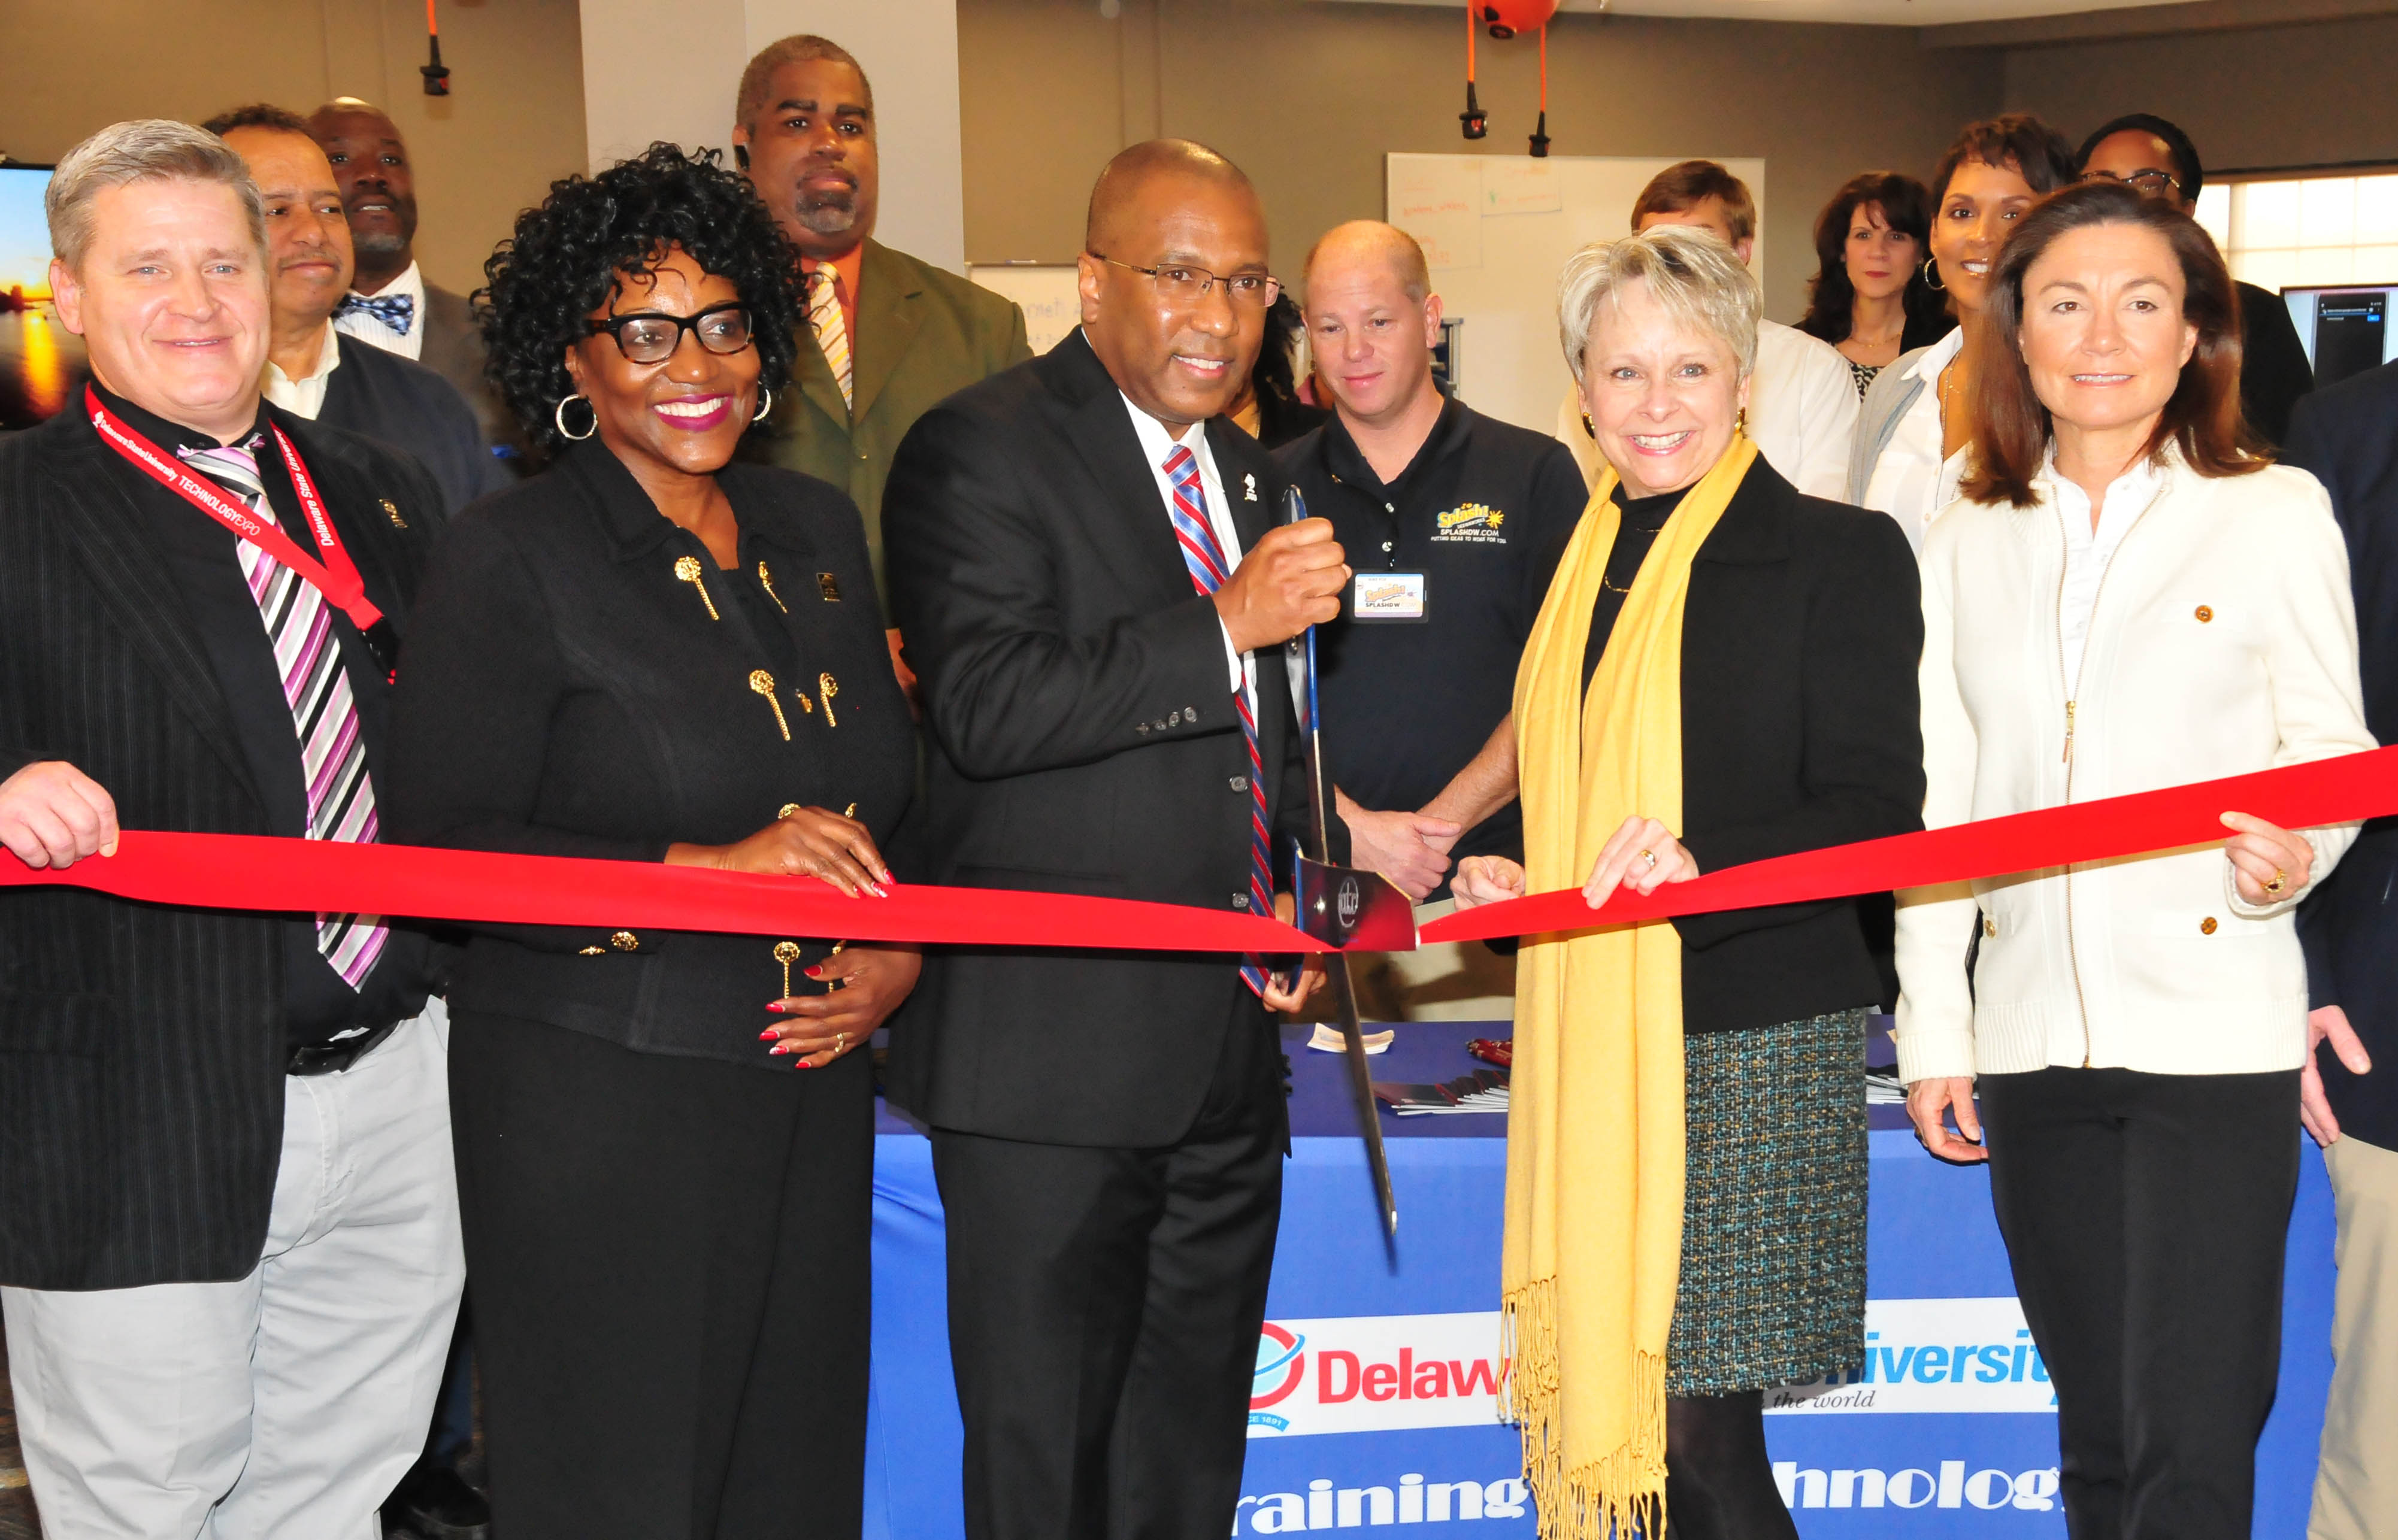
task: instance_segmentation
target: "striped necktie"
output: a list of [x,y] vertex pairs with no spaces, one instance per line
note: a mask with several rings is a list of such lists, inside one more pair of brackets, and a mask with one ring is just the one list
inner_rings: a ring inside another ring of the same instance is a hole
[[[315,586],[246,540],[236,544],[241,565],[268,636],[295,728],[308,804],[308,838],[363,843],[377,840],[378,820],[358,714],[326,602]],[[353,989],[358,988],[384,947],[388,932],[377,916],[317,915],[318,951]],[[264,520],[279,524],[263,490],[255,455],[265,439],[263,434],[227,448],[177,450],[186,462],[225,488]]]
[[[1202,596],[1213,596],[1229,577],[1231,569],[1207,512],[1206,499],[1196,457],[1188,445],[1177,445],[1163,465],[1172,488],[1171,518],[1194,589]],[[1262,762],[1253,703],[1246,688],[1233,693],[1250,767],[1248,784],[1251,795],[1251,863],[1248,912],[1270,918],[1273,914],[1267,814]],[[1240,976],[1255,993],[1264,994],[1265,973],[1261,958],[1254,955],[1245,957]]]
[[849,340],[838,292],[838,272],[829,261],[816,266],[808,276],[810,301],[809,319],[815,337],[842,395],[845,406],[853,406],[853,370]]

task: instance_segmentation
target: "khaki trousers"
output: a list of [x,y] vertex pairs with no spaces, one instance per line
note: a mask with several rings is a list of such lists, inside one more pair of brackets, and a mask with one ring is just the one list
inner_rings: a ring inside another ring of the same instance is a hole
[[2346,1135],[2323,1150],[2336,1200],[2337,1276],[2333,1339],[2336,1366],[2327,1401],[2308,1540],[2398,1540],[2398,1153]]

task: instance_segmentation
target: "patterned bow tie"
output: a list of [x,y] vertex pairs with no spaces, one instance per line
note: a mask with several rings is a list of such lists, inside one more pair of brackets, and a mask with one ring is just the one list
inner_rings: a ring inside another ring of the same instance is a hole
[[364,313],[398,335],[406,336],[411,328],[415,308],[415,297],[409,294],[369,296],[350,293],[342,301],[335,313],[336,320],[353,314]]

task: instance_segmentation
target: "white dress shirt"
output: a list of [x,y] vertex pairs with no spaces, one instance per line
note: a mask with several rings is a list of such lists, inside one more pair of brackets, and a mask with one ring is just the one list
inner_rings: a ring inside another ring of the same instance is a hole
[[[1860,401],[1845,358],[1828,345],[1790,327],[1761,320],[1745,431],[1771,465],[1803,494],[1844,502],[1847,470]],[[1604,462],[1583,422],[1584,405],[1580,392],[1569,386],[1560,408],[1556,436],[1567,445],[1582,470],[1586,485],[1594,485]]]
[[1860,401],[1847,360],[1827,343],[1786,325],[1760,320],[1745,429],[1770,464],[1803,494],[1841,502]]
[[336,330],[329,321],[324,329],[317,361],[312,372],[295,382],[270,359],[263,370],[262,392],[271,404],[313,422],[320,414],[330,384],[330,378],[340,362]]
[[[1228,499],[1206,437],[1204,423],[1189,425],[1178,438],[1163,423],[1121,394],[1160,494],[1161,506],[1170,519],[1174,498],[1172,479],[1165,468],[1177,445],[1186,444],[1194,451],[1209,521],[1225,559],[1227,579],[1237,569],[1243,555],[1238,534],[1231,518]],[[1236,652],[1219,617],[1228,663],[1228,689],[1246,693],[1254,719],[1256,704],[1256,676],[1254,656]]]
[[424,335],[425,287],[419,264],[414,261],[373,297],[407,295],[413,299],[413,313],[408,333],[399,334],[368,313],[354,311],[334,322],[337,328],[382,349],[417,362],[421,359]]
[[2054,502],[2063,522],[2065,544],[2064,570],[2059,592],[2059,627],[2066,679],[2076,689],[2095,601],[2108,564],[2126,533],[2160,497],[2165,486],[2163,473],[2154,458],[2146,455],[2107,487],[2094,531],[2088,493],[2056,471],[2053,445],[2041,477],[2042,490]]
[[1941,418],[1939,376],[1960,353],[1965,333],[1960,326],[1929,347],[1902,378],[1921,380],[1924,387],[1899,420],[1891,441],[1875,463],[1865,499],[1865,507],[1888,514],[1898,523],[1920,556],[1930,525],[1957,500],[1969,449],[1963,446],[1953,455],[1944,453],[1945,433]]

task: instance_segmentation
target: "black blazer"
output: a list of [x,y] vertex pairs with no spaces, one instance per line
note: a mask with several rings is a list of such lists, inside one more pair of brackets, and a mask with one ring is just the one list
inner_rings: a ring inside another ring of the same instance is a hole
[[[287,1055],[281,917],[136,904],[73,889],[0,891],[0,1283],[34,1289],[89,1290],[242,1278],[259,1263],[279,1161]],[[211,663],[102,442],[79,407],[0,443],[0,778],[40,759],[66,759],[109,790],[125,828],[266,835],[269,822]],[[301,450],[374,601],[399,625],[442,516],[439,492],[414,462],[366,439],[269,408]]]
[[[1683,842],[1704,872],[1788,853],[1918,830],[1925,790],[1918,689],[1922,624],[1916,561],[1899,526],[1883,515],[1801,495],[1759,457],[1694,559],[1685,614],[1682,654]],[[1685,1031],[1696,1032],[1764,1026],[1877,1002],[1883,989],[1861,930],[1855,899],[1683,917]]]
[[[399,842],[487,850],[659,863],[671,843],[730,844],[772,824],[785,803],[856,809],[884,851],[911,797],[915,758],[909,708],[893,674],[857,510],[841,490],[793,472],[734,463],[717,474],[740,526],[740,570],[721,572],[697,539],[665,517],[613,454],[595,439],[568,449],[548,470],[479,503],[451,526],[429,569],[396,690],[385,828]],[[802,945],[791,977],[827,954],[832,939],[492,926],[478,931],[451,983],[452,1009],[493,1012],[588,1033],[637,1050],[787,1069],[759,1038],[785,975],[773,948],[786,939]],[[755,632],[733,583],[753,584],[762,562],[781,608],[764,610],[787,634],[780,644]],[[789,740],[749,676],[761,668],[772,675]],[[704,575],[717,616],[676,567],[685,557]],[[829,713],[818,701],[825,673],[838,685]]]
[[368,436],[416,458],[439,487],[446,509],[453,515],[477,498],[512,481],[482,441],[473,411],[455,388],[431,369],[344,333],[336,333],[340,362],[330,377],[317,421]]
[[2243,415],[2250,426],[2270,444],[2280,445],[2288,435],[2295,408],[2314,387],[2312,368],[2283,301],[2274,293],[2248,283],[2236,283],[2242,319],[2243,353],[2240,389]]
[[[1078,330],[1048,354],[962,391],[919,420],[899,447],[883,502],[886,567],[930,741],[924,875],[935,882],[1134,898],[1222,909],[1248,889],[1251,808],[1246,751],[1230,694],[1223,630],[1212,603],[1196,594],[1119,390]],[[930,955],[915,998],[895,1023],[888,1075],[892,1098],[939,1128],[1054,1144],[1152,1147],[1179,1140],[1195,1117],[1237,1006],[1249,997],[1232,957],[957,948]],[[1303,763],[1278,651],[1259,655],[1259,728],[1278,870],[1306,819]],[[1205,426],[1245,551],[1269,528],[1283,484],[1269,455],[1221,416]]]
[[[2316,392],[2297,403],[2282,459],[2312,473],[2324,485],[2346,538],[2359,632],[2364,705],[2368,727],[2380,743],[2398,742],[2398,365],[2385,365]],[[2307,953],[2313,1006],[2341,1005],[2374,1061],[2375,1068],[2363,1077],[2349,1073],[2326,1046],[2317,1056],[2326,1093],[2344,1132],[2384,1148],[2398,1149],[2398,911],[2391,902],[2398,887],[2398,818],[2371,821],[2331,875],[2299,909],[2299,933]]]

